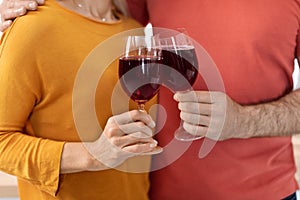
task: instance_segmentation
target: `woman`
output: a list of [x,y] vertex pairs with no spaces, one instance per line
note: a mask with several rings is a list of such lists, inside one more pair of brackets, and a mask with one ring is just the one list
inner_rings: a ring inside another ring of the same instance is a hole
[[[139,27],[138,23],[119,14],[110,0],[97,1],[93,0],[66,0],[62,1],[48,0],[39,12],[30,13],[25,17],[16,20],[13,25],[4,35],[1,48],[0,69],[0,131],[0,170],[18,177],[19,195],[22,200],[67,199],[135,199],[139,200],[146,199],[149,186],[147,173],[128,173],[108,167],[122,164],[121,168],[126,170],[130,165],[149,164],[149,157],[144,157],[128,160],[135,153],[151,152],[155,147],[157,142],[151,138],[154,122],[148,114],[135,110],[123,113],[127,109],[121,108],[115,112],[122,113],[111,118],[112,112],[110,107],[112,92],[118,79],[117,72],[117,66],[115,62],[108,67],[99,81],[95,97],[97,118],[104,129],[103,133],[93,131],[93,127],[88,127],[84,136],[84,142],[78,132],[73,118],[72,101],[72,94],[75,78],[81,64],[90,51],[100,43],[112,35],[126,30]],[[141,138],[134,137],[133,134],[143,134]],[[125,102],[120,99],[120,104]]]

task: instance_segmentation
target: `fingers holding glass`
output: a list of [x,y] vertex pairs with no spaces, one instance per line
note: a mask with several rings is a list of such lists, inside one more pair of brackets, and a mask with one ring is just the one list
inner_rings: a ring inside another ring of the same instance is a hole
[[136,154],[153,153],[159,153],[157,147],[157,141],[153,139],[153,133],[154,123],[152,119],[147,113],[135,110],[133,110],[128,112],[115,116],[109,119],[103,134],[104,134],[111,144],[120,149],[132,153]]
[[210,124],[211,120],[210,116],[206,115],[197,114],[184,112],[181,112],[180,114],[180,118],[185,122],[189,123],[190,124],[202,126],[208,127]]
[[148,125],[150,128],[154,128],[155,127],[155,123],[153,119],[152,119],[150,115],[145,112],[142,112],[138,110],[131,110],[133,111],[126,112],[116,116],[113,118],[112,119],[117,123],[121,125],[123,124],[127,124],[127,123],[139,121],[144,123]]

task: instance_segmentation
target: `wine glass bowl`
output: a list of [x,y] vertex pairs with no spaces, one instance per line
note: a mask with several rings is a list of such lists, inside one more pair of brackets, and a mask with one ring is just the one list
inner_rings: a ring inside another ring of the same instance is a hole
[[119,74],[120,82],[124,91],[126,92],[128,96],[138,104],[138,109],[144,112],[144,107],[145,103],[155,96],[159,90],[161,78],[160,65],[162,62],[162,54],[161,50],[158,45],[155,37],[151,36],[128,36],[126,44],[125,51],[124,55],[120,57],[119,62]]
[[169,66],[164,68],[163,73],[164,74],[163,81],[164,85],[170,89],[175,92],[180,91],[185,91],[192,90],[192,86],[196,80],[198,71],[198,63],[196,57],[195,49],[190,46],[180,46],[175,48],[171,47],[162,47],[163,57],[163,61],[164,65]]

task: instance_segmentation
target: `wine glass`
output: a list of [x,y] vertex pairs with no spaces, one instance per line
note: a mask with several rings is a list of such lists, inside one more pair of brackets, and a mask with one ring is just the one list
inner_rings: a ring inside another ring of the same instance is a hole
[[128,36],[126,43],[125,51],[124,55],[120,57],[119,62],[119,76],[122,87],[129,97],[137,103],[139,111],[145,111],[144,107],[146,102],[148,101],[158,93],[160,85],[160,66],[159,66],[162,62],[162,52],[158,44],[157,45],[158,40],[153,36]]
[[[154,36],[128,36],[126,41],[125,48],[125,53],[119,59],[119,78],[121,85],[123,89],[130,98],[136,102],[138,106],[138,110],[145,112],[145,103],[155,96],[158,92],[161,84],[161,78],[160,65],[162,62],[162,52],[158,44],[159,40]],[[147,153],[143,153],[143,155],[148,154],[153,154],[162,152],[162,147],[157,147],[152,151]]]
[[[167,87],[174,92],[182,91],[181,92],[193,90],[192,86],[195,82],[197,78],[198,72],[198,62],[196,53],[195,48],[185,29],[181,28],[174,31],[168,31],[164,33],[159,33],[160,42],[161,48],[162,46],[163,63],[165,66],[163,70],[163,84]],[[175,132],[175,138],[182,141],[190,141],[202,138],[202,136],[197,136],[190,134],[184,130],[183,125],[183,121],[181,120],[180,126]]]

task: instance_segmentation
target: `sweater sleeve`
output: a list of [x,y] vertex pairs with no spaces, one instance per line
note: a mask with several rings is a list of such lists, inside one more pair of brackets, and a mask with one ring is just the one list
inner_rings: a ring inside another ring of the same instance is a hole
[[31,30],[30,24],[23,23],[14,26],[4,34],[1,45],[0,64],[0,151],[0,170],[18,177],[19,178],[30,182],[42,190],[54,196],[58,189],[59,181],[60,163],[64,142],[40,138],[30,135],[26,131],[26,126],[30,121],[30,116],[42,96],[40,76],[37,67],[37,54],[35,51],[37,45],[41,45],[40,39],[33,34],[35,30]]

